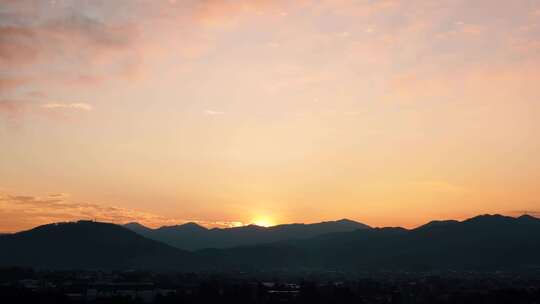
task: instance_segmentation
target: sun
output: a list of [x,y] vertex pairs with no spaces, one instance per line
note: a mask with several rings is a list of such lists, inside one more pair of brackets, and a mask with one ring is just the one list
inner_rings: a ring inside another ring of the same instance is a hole
[[268,227],[273,226],[275,225],[273,221],[270,218],[266,217],[260,217],[256,218],[252,221],[254,225],[260,226],[263,227]]

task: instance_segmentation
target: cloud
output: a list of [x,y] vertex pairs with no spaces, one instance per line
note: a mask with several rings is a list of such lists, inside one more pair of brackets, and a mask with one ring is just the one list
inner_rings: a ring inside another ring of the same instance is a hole
[[48,109],[74,109],[79,110],[90,111],[93,109],[92,105],[85,103],[46,103],[48,104],[44,104],[40,107]]
[[[224,1],[197,0],[177,1],[155,0],[79,1],[75,0],[53,1],[27,0],[0,0],[0,65],[2,72],[0,76],[0,99],[21,99],[29,91],[61,91],[67,86],[91,86],[144,79],[156,71],[154,67],[174,59],[176,66],[207,53],[213,46],[217,37],[211,30],[224,27],[233,28],[245,17],[266,11],[281,12],[283,1],[254,0]],[[0,106],[3,113],[9,111],[11,120],[24,115],[23,106],[5,102]],[[56,104],[46,109],[65,108],[89,110],[87,106],[71,105],[61,106]],[[39,106],[44,100],[29,100]]]
[[48,197],[53,198],[65,198],[69,197],[69,194],[65,193],[56,193],[52,194],[49,194]]
[[224,115],[225,113],[226,112],[211,110],[205,110],[204,113],[206,115],[213,116]]
[[[207,27],[219,27],[237,23],[240,17],[250,13],[258,13],[278,6],[272,1],[263,0],[221,1],[157,1],[134,0],[102,1],[80,1],[70,0],[53,2],[49,1],[27,0],[12,1],[8,0],[0,0],[0,63],[4,68],[9,86],[15,86],[15,82],[9,79],[21,74],[32,75],[32,79],[27,79],[26,83],[37,84],[44,82],[55,82],[61,85],[67,82],[89,83],[100,82],[106,79],[132,78],[144,72],[145,65],[153,62],[164,56],[184,56],[191,57],[205,52],[209,44],[207,35],[201,32]],[[0,88],[4,81],[0,79]]]
[[130,222],[137,222],[152,227],[157,227],[165,225],[175,225],[188,222],[195,222],[208,227],[228,227],[241,226],[242,222],[232,221],[190,220],[167,217],[148,212],[125,208],[91,203],[74,202],[69,199],[69,195],[65,193],[57,193],[44,196],[16,195],[12,195],[8,193],[0,193],[0,218],[2,218],[2,222],[0,222],[0,231],[18,231],[24,229],[28,229],[40,225],[54,222],[71,221],[83,219],[89,219],[120,224],[124,224]]
[[[78,7],[74,4],[63,7],[54,7],[50,5],[36,5],[42,12],[32,9],[14,9],[12,2],[7,2],[4,13],[9,17],[0,23],[0,62],[7,66],[22,66],[45,62],[56,63],[60,60],[82,63],[87,60],[95,61],[109,52],[113,52],[129,46],[134,36],[134,28],[126,24],[120,24],[112,20],[105,20],[101,18],[88,15],[82,7]],[[26,3],[31,1],[20,1]]]
[[[0,119],[5,119],[10,124],[18,126],[23,116],[35,115],[38,116],[58,119],[58,110],[90,111],[93,109],[93,106],[87,103],[46,103],[39,106],[35,105],[35,101],[32,99],[13,99],[7,98],[5,99],[0,99]],[[45,98],[41,96],[37,98]]]

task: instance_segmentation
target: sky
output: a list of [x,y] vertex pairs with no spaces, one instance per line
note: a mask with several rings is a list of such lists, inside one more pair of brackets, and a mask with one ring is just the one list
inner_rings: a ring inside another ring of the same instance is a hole
[[348,218],[374,226],[417,226],[433,219],[461,219],[484,213],[540,215],[540,0],[461,0],[301,0],[293,1],[271,0],[0,0],[0,232],[17,231],[52,222],[86,219],[123,223],[134,221],[153,227],[193,221],[209,227],[228,227],[252,223],[271,224],[321,221]]

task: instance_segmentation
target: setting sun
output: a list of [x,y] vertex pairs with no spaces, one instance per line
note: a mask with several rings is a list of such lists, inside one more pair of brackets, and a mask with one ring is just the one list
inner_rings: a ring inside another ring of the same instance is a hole
[[266,217],[262,217],[258,218],[257,217],[254,221],[253,219],[253,224],[259,226],[263,227],[267,227],[274,226],[275,224],[272,220]]
[[254,1],[250,0],[60,1],[0,0],[0,233],[21,231],[52,222],[92,219],[118,223],[137,222],[153,227],[192,222],[211,228],[231,227],[249,223],[265,226],[295,222],[315,222],[346,217],[374,225],[416,227],[437,218],[464,218],[489,212],[513,215],[539,211],[540,138],[540,51],[540,0],[431,1],[427,0]]
[[540,0],[115,0],[0,0],[0,303],[45,303],[225,303],[229,302],[270,303],[540,303],[540,17]]

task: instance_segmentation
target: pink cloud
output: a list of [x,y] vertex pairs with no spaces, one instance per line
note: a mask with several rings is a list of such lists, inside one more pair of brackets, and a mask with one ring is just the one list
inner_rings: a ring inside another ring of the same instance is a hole
[[[273,45],[280,45],[280,51],[287,50],[298,53],[341,45],[341,52],[330,53],[338,62],[342,57],[352,69],[369,70],[375,75],[396,81],[408,83],[401,86],[412,86],[412,81],[406,78],[429,76],[439,66],[444,69],[465,64],[475,65],[479,51],[485,53],[481,62],[488,63],[523,54],[533,58],[538,47],[538,40],[530,33],[516,33],[511,28],[507,29],[486,16],[492,13],[502,16],[508,10],[508,20],[531,11],[520,11],[519,6],[507,3],[501,4],[491,10],[462,10],[468,4],[463,1],[416,1],[406,2],[397,0],[365,1],[340,0],[311,1],[305,0],[293,2],[261,0],[219,1],[215,0],[195,1],[130,1],[98,2],[60,1],[53,7],[49,2],[32,0],[13,1],[1,0],[4,10],[0,26],[0,64],[7,70],[0,80],[0,87],[6,92],[14,92],[21,87],[32,89],[41,86],[96,85],[111,82],[143,78],[152,71],[152,66],[174,58],[176,64],[182,60],[188,61],[205,55],[213,49],[220,31],[235,29],[245,21],[271,20],[276,27],[280,26],[284,17],[291,18],[289,12],[303,12],[306,18],[338,18],[350,27],[357,25],[361,30],[353,28],[339,29],[338,33],[348,33],[344,35],[329,34],[308,24],[304,32],[285,26],[276,34],[277,38],[292,39],[291,43],[276,40]],[[289,86],[308,86],[314,84],[313,78],[326,79],[325,72],[314,69],[306,69],[305,75],[281,77],[290,79],[267,84],[268,91],[278,91]],[[428,84],[426,94],[434,94],[443,89],[444,82]],[[481,1],[475,7],[488,7],[489,2]],[[388,78],[387,71],[396,72]],[[486,47],[494,51],[487,54]],[[406,70],[414,65],[414,71]],[[467,12],[462,17],[458,12]]]
[[[145,73],[145,66],[165,56],[183,56],[187,59],[199,56],[207,51],[210,43],[207,37],[199,32],[207,25],[223,26],[245,14],[255,13],[267,8],[276,6],[273,1],[190,1],[186,2],[152,1],[79,2],[75,1],[50,2],[30,0],[13,1],[2,0],[4,18],[0,22],[0,64],[6,68],[6,73],[0,82],[1,87],[13,89],[21,85],[35,85],[43,83],[51,83],[62,85],[73,83],[80,84],[98,84],[105,80],[130,79],[136,78]],[[16,81],[25,75],[24,81]]]

